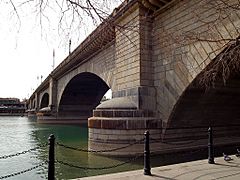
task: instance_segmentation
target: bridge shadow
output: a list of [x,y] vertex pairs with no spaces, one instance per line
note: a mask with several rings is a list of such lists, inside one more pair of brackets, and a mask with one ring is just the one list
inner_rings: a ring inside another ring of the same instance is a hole
[[153,177],[155,179],[160,179],[173,180],[177,180],[174,178],[170,178],[165,176],[161,176],[156,174],[152,174],[151,177]]
[[229,167],[240,168],[240,164],[232,162],[228,162],[228,164],[219,163],[215,163],[215,165],[224,166]]

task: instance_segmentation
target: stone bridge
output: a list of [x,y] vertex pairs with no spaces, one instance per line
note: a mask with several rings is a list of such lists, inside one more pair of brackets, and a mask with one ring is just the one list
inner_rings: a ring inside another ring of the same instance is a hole
[[[214,62],[220,62],[224,54],[229,54],[232,48],[239,46],[240,16],[238,0],[227,1],[223,0],[145,0],[141,1],[133,0],[126,0],[111,14],[109,18],[98,27],[57,67],[51,73],[30,97],[28,105],[28,115],[36,114],[40,123],[80,123],[88,121],[89,133],[89,147],[94,150],[103,147],[116,147],[142,138],[143,132],[147,129],[157,138],[170,141],[206,138],[206,128],[210,125],[219,127],[219,136],[240,134],[236,127],[239,123],[240,117],[239,107],[240,103],[240,77],[238,73],[232,74],[225,84],[220,76],[216,76],[214,83],[214,88],[206,88],[200,85],[199,80],[206,79],[206,71],[214,67]],[[110,88],[112,92],[112,99],[101,103],[101,99]]]

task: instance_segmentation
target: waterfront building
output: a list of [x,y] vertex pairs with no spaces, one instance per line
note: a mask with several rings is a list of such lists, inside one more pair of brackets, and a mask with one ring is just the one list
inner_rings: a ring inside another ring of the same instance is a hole
[[0,116],[3,115],[11,115],[9,116],[16,115],[24,115],[26,108],[26,104],[25,102],[21,102],[18,98],[0,98]]

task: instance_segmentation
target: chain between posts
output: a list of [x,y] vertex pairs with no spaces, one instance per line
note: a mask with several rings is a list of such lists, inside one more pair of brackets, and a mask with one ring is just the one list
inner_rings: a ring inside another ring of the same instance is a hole
[[65,148],[77,151],[88,152],[93,153],[97,153],[110,152],[119,150],[124,149],[133,145],[138,144],[139,144],[139,143],[144,141],[144,139],[140,139],[142,140],[139,140],[133,143],[128,144],[128,145],[116,148],[104,150],[90,150],[79,148],[77,148],[65,145],[57,142],[57,145]]
[[5,159],[10,158],[21,155],[25,154],[29,152],[34,151],[42,147],[44,147],[48,145],[47,142],[46,144],[38,146],[39,147],[31,148],[31,149],[20,152],[13,154],[8,155],[0,156],[0,159]]
[[31,171],[38,168],[39,167],[43,166],[43,165],[48,162],[45,161],[35,166],[25,170],[13,173],[8,175],[2,176],[0,176],[0,179],[4,179],[16,176],[22,174],[26,173],[27,172]]
[[[128,161],[122,162],[121,163],[110,166],[98,167],[85,167],[72,164],[58,160],[53,160],[55,159],[54,154],[54,147],[55,141],[54,143],[55,138],[52,134],[49,138],[49,143],[44,144],[34,148],[14,154],[2,156],[1,155],[0,159],[5,159],[27,153],[38,149],[47,145],[51,145],[49,147],[49,161],[45,161],[33,167],[28,169],[3,176],[0,176],[0,179],[3,179],[11,177],[25,173],[33,170],[41,166],[47,162],[48,162],[49,166],[48,173],[48,179],[54,179],[54,173],[55,175],[54,168],[54,163],[56,162],[60,164],[75,168],[83,169],[88,170],[101,170],[115,168],[131,162],[139,158],[139,157],[143,157],[143,154],[141,155],[136,156]],[[142,139],[129,144],[128,145],[116,148],[104,150],[90,150],[72,147],[59,143],[55,143],[58,145],[65,148],[78,151],[88,152],[95,153],[110,152],[115,151],[129,147],[136,144],[139,144],[145,140],[144,159],[144,174],[147,175],[151,175],[150,156],[152,154],[149,149],[149,140],[153,140],[158,141],[158,139],[150,138],[149,135],[150,135],[148,131],[146,131],[145,134],[145,138]],[[211,129],[210,127],[209,134],[209,144],[212,145],[212,134]],[[199,149],[198,150],[190,152],[188,152],[188,154],[192,154],[203,150]],[[210,160],[213,157],[212,149],[208,151],[211,152]],[[181,143],[176,143],[176,145],[184,145]],[[188,142],[185,142],[186,144],[194,142],[192,141]]]
[[120,163],[110,166],[98,167],[87,167],[74,165],[69,163],[58,160],[54,161],[56,162],[63,165],[75,168],[87,170],[102,170],[114,168],[130,163],[141,157],[143,157],[143,155],[138,155],[140,156],[135,156],[135,157],[127,161]]

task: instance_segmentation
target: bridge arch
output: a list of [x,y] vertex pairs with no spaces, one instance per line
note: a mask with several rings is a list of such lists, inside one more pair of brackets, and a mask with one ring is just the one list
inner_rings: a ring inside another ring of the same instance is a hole
[[[210,126],[214,126],[221,129],[219,134],[240,134],[236,131],[236,127],[240,125],[240,110],[239,112],[240,104],[240,72],[235,70],[232,71],[227,81],[224,83],[221,73],[218,74],[214,82],[214,86],[210,85],[207,87],[199,83],[202,78],[206,78],[205,73],[207,70],[211,70],[221,53],[206,66],[204,70],[197,75],[184,91],[173,108],[165,128],[187,128],[196,127],[199,129],[204,128],[204,131],[206,131],[206,127]],[[189,133],[189,135],[193,136],[193,133]],[[226,51],[221,52],[226,54]],[[199,134],[196,133],[199,139]],[[204,137],[206,134],[203,134]]]
[[41,99],[40,105],[40,109],[45,108],[43,107],[48,107],[49,103],[49,94],[48,93],[44,93],[44,94]]
[[108,85],[101,78],[95,74],[88,72],[84,72],[78,74],[71,79],[65,87],[58,105],[58,112],[59,116],[64,116],[68,117],[71,116],[81,118],[87,120],[85,119],[89,117],[92,115],[92,111],[100,102],[105,93],[110,89]]

